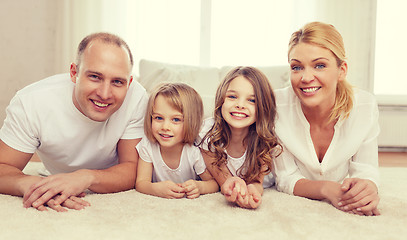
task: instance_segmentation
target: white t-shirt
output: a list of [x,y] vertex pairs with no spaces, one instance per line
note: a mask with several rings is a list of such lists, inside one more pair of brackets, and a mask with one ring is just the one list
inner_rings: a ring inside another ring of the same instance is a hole
[[144,122],[144,116],[148,98],[145,89],[136,81],[132,82],[122,105],[109,119],[103,122],[96,122],[83,115],[73,104],[72,97],[74,86],[68,74],[59,74],[34,83],[17,92],[7,108],[7,116],[0,131],[0,138],[7,145],[21,152],[32,153],[36,151],[50,174],[71,172],[80,169],[106,169],[118,163],[116,147],[119,139],[136,139],[144,136],[143,126]]
[[[229,155],[225,149],[225,151],[227,155],[227,162],[226,166],[233,176],[237,176],[237,172],[242,166],[246,158],[246,155],[247,149],[241,157],[237,158],[235,158]],[[210,130],[214,123],[214,118],[209,118],[204,121],[202,129],[199,135],[201,139],[205,136],[206,133]],[[263,183],[263,188],[267,188],[273,186],[274,184],[274,178],[272,173],[267,174],[269,175],[264,176]],[[204,142],[203,142],[201,147],[205,150],[208,151],[208,139]],[[244,173],[244,170],[241,171]]]
[[140,143],[136,147],[140,157],[144,161],[153,164],[152,182],[158,182],[170,180],[176,183],[182,183],[191,179],[196,180],[200,179],[197,177],[206,170],[206,166],[203,159],[202,155],[198,147],[188,144],[184,144],[179,165],[175,170],[167,166],[162,157],[159,144],[150,142],[147,138],[143,138]]
[[378,159],[378,152],[377,137],[379,133],[378,114],[378,108],[374,96],[366,91],[355,89],[354,105],[349,117],[344,120],[339,120],[334,127],[334,135],[329,147],[326,152],[322,162],[320,163],[316,154],[310,133],[310,126],[303,113],[301,107],[301,103],[290,86],[288,88],[275,90],[278,116],[276,123],[276,132],[283,145],[283,152],[274,162],[277,189],[286,193],[293,194],[294,187],[297,181],[304,178],[312,180],[328,180],[338,182],[342,182],[346,177],[368,179],[374,181],[377,186],[379,182]]

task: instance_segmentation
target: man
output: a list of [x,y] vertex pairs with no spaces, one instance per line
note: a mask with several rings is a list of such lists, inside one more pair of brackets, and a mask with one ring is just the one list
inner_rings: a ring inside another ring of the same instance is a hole
[[[18,196],[23,196],[23,207],[34,207],[40,210],[46,210],[46,206],[58,211],[66,211],[66,209],[82,209],[90,204],[79,197],[88,189],[97,193],[109,193],[127,190],[134,187],[138,157],[135,147],[143,135],[143,124],[147,98],[146,90],[131,77],[133,60],[131,52],[127,44],[117,36],[106,33],[97,33],[85,37],[79,44],[76,63],[70,65],[70,76],[66,74],[55,75],[30,85],[19,91],[11,101],[7,109],[7,116],[0,131],[0,193]],[[36,151],[47,169],[52,175],[45,177],[23,175],[22,171],[35,151]]]

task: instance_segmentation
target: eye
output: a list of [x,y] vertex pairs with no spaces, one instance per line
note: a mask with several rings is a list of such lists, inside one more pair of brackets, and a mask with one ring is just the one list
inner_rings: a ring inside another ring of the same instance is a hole
[[302,70],[302,67],[298,65],[292,65],[291,68],[291,70],[295,71],[299,71]]
[[94,74],[90,74],[89,76],[88,74],[88,78],[89,78],[93,80],[97,80],[101,79],[99,76]]
[[320,64],[316,64],[315,68],[318,69],[322,69],[326,67],[326,65],[322,63],[318,63]]
[[235,99],[238,97],[234,95],[227,95],[226,97],[230,99]]
[[256,102],[254,98],[252,98],[248,99],[249,102],[254,103]]
[[182,119],[180,118],[173,118],[172,121],[176,123],[178,123],[182,122]]
[[160,121],[164,119],[160,116],[153,116],[152,119],[158,121]]
[[120,80],[113,80],[113,85],[114,85],[119,87],[124,85],[124,81]]

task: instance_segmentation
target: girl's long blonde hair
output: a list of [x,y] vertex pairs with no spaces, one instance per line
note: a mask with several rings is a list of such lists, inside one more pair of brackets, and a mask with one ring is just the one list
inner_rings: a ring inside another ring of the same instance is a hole
[[256,107],[256,121],[249,127],[249,131],[244,140],[247,147],[247,151],[246,158],[241,168],[237,170],[237,175],[246,181],[247,183],[258,182],[261,176],[270,173],[272,166],[272,159],[281,153],[281,147],[276,136],[274,128],[274,122],[276,115],[276,104],[274,94],[266,76],[262,72],[255,68],[251,67],[236,67],[228,73],[219,86],[217,90],[215,99],[214,124],[210,130],[201,141],[201,144],[207,140],[209,152],[215,159],[212,164],[220,170],[227,162],[227,155],[225,151],[231,140],[231,130],[228,124],[222,116],[221,109],[225,99],[226,92],[231,81],[237,77],[242,76],[252,84],[254,90]]

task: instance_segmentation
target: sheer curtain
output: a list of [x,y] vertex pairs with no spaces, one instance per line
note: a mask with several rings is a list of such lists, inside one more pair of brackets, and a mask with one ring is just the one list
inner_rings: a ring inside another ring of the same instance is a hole
[[291,33],[309,21],[323,21],[333,24],[343,35],[349,61],[349,70],[348,79],[354,85],[372,91],[373,83],[374,48],[376,0],[310,0],[306,1],[298,0],[255,0],[251,1],[235,0],[128,0],[60,0],[59,5],[59,25],[57,43],[60,56],[58,71],[65,71],[70,62],[74,61],[76,48],[80,40],[89,33],[99,31],[108,31],[119,35],[125,39],[132,49],[136,65],[133,71],[138,73],[137,62],[142,58],[182,64],[219,66],[240,64],[249,65],[287,65],[287,44]]

